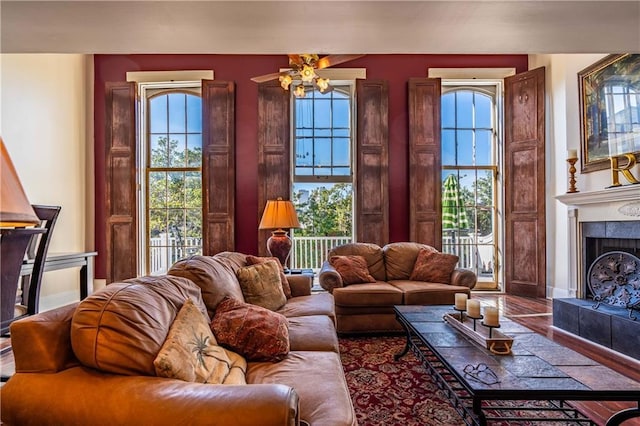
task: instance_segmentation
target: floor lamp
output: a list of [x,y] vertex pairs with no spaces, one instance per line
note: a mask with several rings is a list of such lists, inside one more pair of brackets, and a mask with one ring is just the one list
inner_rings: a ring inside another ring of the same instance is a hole
[[259,229],[275,229],[272,233],[271,237],[267,240],[267,249],[270,255],[278,258],[284,269],[287,270],[287,261],[289,257],[292,245],[292,242],[284,229],[293,228],[299,228],[300,226],[295,208],[292,202],[279,197],[277,200],[268,200],[259,225]]
[[40,221],[28,200],[4,143],[0,136],[1,153],[0,166],[0,253],[1,297],[0,301],[1,335],[6,334],[10,324],[13,320],[21,268],[31,237],[35,234],[44,232],[44,228],[33,228],[34,225],[38,225]]

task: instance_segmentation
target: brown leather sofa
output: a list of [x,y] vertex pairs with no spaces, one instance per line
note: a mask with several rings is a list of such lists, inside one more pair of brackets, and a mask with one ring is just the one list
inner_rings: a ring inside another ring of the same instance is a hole
[[[357,423],[341,363],[335,326],[334,302],[331,294],[311,294],[311,278],[303,276],[287,276],[292,296],[278,312],[288,317],[290,353],[280,362],[247,362],[246,385],[222,385],[194,383],[147,374],[112,373],[114,364],[123,369],[147,369],[184,301],[189,297],[211,319],[219,302],[226,296],[244,300],[235,272],[245,264],[246,255],[227,251],[212,257],[197,256],[177,262],[166,276],[138,278],[108,285],[81,302],[38,314],[11,324],[11,335],[16,372],[0,390],[1,416],[4,425],[176,425],[299,425],[306,421],[312,425],[351,426]],[[73,347],[75,336],[93,328],[101,330],[92,344]],[[74,316],[102,318],[99,326],[73,323]],[[113,333],[124,325],[131,328],[130,336]],[[96,360],[90,367],[79,360],[87,357]],[[105,308],[114,299],[120,303]]]
[[427,245],[410,242],[397,242],[388,244],[383,247],[369,243],[351,243],[336,247],[329,251],[327,260],[333,256],[356,255],[363,256],[366,261],[369,272],[376,282],[344,285],[342,278],[328,260],[323,263],[319,275],[319,285],[334,296],[337,325],[338,334],[381,333],[403,331],[396,318],[393,309],[393,305],[443,305],[456,303],[454,293],[465,293],[469,296],[477,281],[477,275],[470,270],[455,268],[448,283],[423,282],[409,280],[420,249],[434,249]]

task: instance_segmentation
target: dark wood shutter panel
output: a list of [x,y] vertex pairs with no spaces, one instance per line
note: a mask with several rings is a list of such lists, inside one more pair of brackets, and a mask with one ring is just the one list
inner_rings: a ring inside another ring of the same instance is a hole
[[106,166],[105,205],[107,210],[106,219],[106,240],[107,244],[106,257],[107,272],[106,283],[137,277],[137,249],[136,178],[136,138],[135,131],[136,87],[135,83],[119,82],[107,82],[105,88],[106,110],[106,133],[105,137],[106,153]]
[[235,83],[213,80],[202,80],[203,136],[202,188],[203,192],[203,255],[212,255],[224,251],[235,251],[235,229],[234,224],[235,206]]
[[411,78],[408,85],[409,154],[410,241],[431,245],[440,251],[442,245],[441,200],[441,80],[437,79]]
[[516,75],[505,79],[505,282],[507,293],[529,297],[546,297],[545,210],[545,110],[544,105],[545,69],[544,67]]
[[356,193],[357,199],[355,207],[356,240],[362,242],[373,243],[383,246],[389,242],[389,228],[388,221],[389,213],[388,190],[388,147],[389,131],[388,82],[380,80],[359,80],[356,83],[357,116],[356,181]]
[[[266,201],[280,197],[286,200],[290,199],[291,188],[290,183],[290,92],[282,89],[280,83],[276,80],[260,84],[258,90],[258,137],[259,153],[258,164],[259,168],[258,205],[259,218],[261,216],[266,205]],[[266,242],[272,232],[268,230],[261,230],[258,236],[258,249],[261,256],[267,255]]]

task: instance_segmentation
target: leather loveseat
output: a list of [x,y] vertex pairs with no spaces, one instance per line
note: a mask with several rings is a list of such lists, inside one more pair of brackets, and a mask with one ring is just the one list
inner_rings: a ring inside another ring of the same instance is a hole
[[[472,271],[455,267],[446,280],[431,282],[410,279],[421,250],[438,254],[434,247],[412,242],[398,242],[388,244],[383,247],[369,243],[350,243],[336,247],[329,251],[327,259],[323,264],[319,274],[319,285],[334,296],[338,334],[381,333],[402,331],[402,326],[397,322],[393,309],[393,305],[443,305],[455,303],[455,293],[466,293],[469,297],[478,277]],[[362,256],[373,282],[346,284],[341,275],[331,263],[333,256]]]
[[246,384],[219,384],[197,383],[157,376],[153,371],[153,360],[183,306],[195,306],[205,317],[202,321],[210,321],[222,302],[230,299],[245,300],[235,272],[246,265],[247,255],[226,251],[214,256],[196,256],[177,262],[165,276],[137,278],[107,285],[81,302],[38,314],[12,324],[11,335],[16,372],[0,390],[2,423],[9,425],[225,425],[297,425],[306,422],[313,425],[350,426],[357,424],[340,359],[336,332],[333,297],[328,293],[312,295],[310,278],[303,276],[287,276],[291,295],[277,312],[285,316],[288,323],[289,351],[281,361],[247,361],[246,366]]

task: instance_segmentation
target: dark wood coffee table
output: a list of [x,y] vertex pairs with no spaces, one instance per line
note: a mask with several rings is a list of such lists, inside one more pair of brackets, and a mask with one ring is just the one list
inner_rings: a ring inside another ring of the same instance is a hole
[[539,423],[559,421],[576,424],[589,425],[595,424],[566,401],[590,400],[597,401],[632,401],[638,403],[637,407],[618,412],[608,420],[607,426],[615,426],[628,419],[640,416],[640,383],[624,376],[570,349],[560,345],[506,318],[501,318],[500,332],[513,337],[512,353],[508,355],[496,355],[465,336],[443,320],[443,314],[454,312],[451,306],[395,306],[396,316],[407,332],[407,344],[403,351],[395,356],[397,361],[411,349],[422,362],[467,425],[485,425],[495,421],[526,420]]

